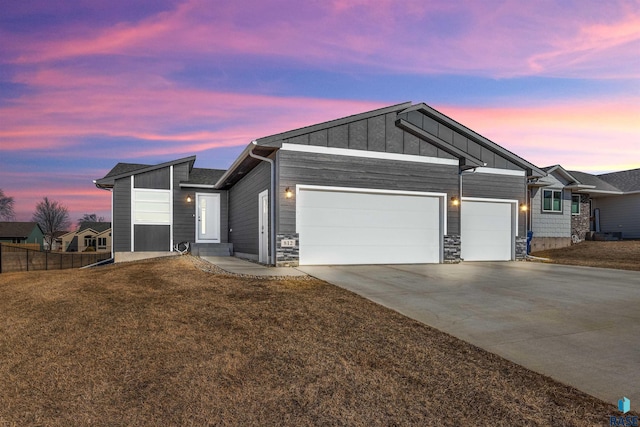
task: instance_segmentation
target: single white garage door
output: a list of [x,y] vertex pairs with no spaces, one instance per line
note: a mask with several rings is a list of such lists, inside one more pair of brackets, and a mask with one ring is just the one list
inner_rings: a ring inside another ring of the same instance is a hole
[[380,193],[333,188],[329,190],[323,189],[300,188],[296,199],[296,221],[300,245],[299,261],[301,265],[439,263],[441,258],[442,227],[441,222],[441,197],[422,195],[418,193]]
[[515,221],[515,203],[495,201],[472,201],[463,199],[461,206],[461,258],[466,261],[496,261],[512,259],[512,243],[514,239]]

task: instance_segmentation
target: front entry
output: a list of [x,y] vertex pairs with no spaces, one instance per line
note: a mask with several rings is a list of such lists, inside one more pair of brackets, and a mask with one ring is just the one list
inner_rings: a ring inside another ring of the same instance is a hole
[[220,194],[207,194],[203,193],[196,195],[196,226],[197,230],[196,237],[196,242],[209,243],[220,243]]
[[265,264],[269,263],[269,221],[269,202],[268,189],[259,194],[258,200],[259,208],[258,218],[259,244],[259,262]]

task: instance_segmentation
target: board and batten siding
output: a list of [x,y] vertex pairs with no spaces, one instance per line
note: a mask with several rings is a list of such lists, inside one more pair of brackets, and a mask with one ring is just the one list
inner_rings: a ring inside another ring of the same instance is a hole
[[[284,194],[287,187],[295,190],[296,184],[395,190],[446,193],[448,197],[458,194],[458,166],[434,164],[344,156],[334,156],[325,154],[305,153],[280,150],[278,154],[278,196],[279,218],[277,233],[281,234],[296,233],[296,206],[295,197],[286,200]],[[447,203],[447,215],[448,229],[445,234],[459,234],[459,210]]]
[[593,207],[600,209],[600,226],[601,232],[622,232],[622,237],[626,239],[633,239],[640,238],[640,194],[626,194],[628,195],[605,197],[601,197],[593,199]]
[[125,177],[114,181],[114,186],[112,190],[113,195],[112,239],[114,252],[129,252],[131,249],[131,177]]
[[[462,192],[464,197],[518,200],[518,205],[525,202],[526,198],[526,176],[516,176],[482,173],[474,173],[472,174],[463,174],[463,187]],[[526,213],[521,212],[518,208],[518,236],[526,236]]]
[[298,136],[268,142],[264,145],[278,145],[285,143],[371,151],[454,159],[452,155],[413,135],[399,128],[395,124],[397,117],[396,113],[385,114],[303,134]]
[[522,170],[522,168],[503,157],[499,154],[487,148],[449,127],[418,111],[410,111],[410,112],[398,114],[398,118],[404,119],[434,136],[452,145],[474,157],[485,162],[487,167],[512,170]]
[[258,219],[258,196],[261,192],[270,188],[270,165],[266,162],[260,162],[255,168],[239,181],[229,190],[228,235],[228,241],[233,244],[234,252],[249,254],[257,256],[259,252]]

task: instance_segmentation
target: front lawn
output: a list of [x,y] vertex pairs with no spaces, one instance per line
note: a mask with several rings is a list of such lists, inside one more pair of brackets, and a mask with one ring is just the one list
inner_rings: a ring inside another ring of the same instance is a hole
[[114,265],[97,269],[0,274],[0,425],[92,426],[321,425],[605,425],[615,407],[331,285],[312,279],[263,280],[208,273],[201,269],[200,261],[189,256]]
[[532,253],[533,256],[547,258],[553,263],[585,266],[620,269],[640,271],[640,240],[629,240],[625,241],[586,241],[565,248],[548,250]]

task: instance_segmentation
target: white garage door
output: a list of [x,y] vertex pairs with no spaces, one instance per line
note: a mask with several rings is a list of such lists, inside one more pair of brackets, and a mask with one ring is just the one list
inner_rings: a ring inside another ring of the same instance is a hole
[[323,189],[300,188],[296,199],[296,220],[300,243],[299,261],[301,265],[346,264],[393,264],[416,263],[440,263],[442,237],[441,230],[440,205],[442,198],[435,196],[420,195],[420,193],[386,193],[355,191],[333,188],[329,190]]
[[512,260],[512,244],[514,237],[515,223],[514,203],[490,201],[472,201],[463,199],[461,206],[461,258],[466,261],[479,261]]

